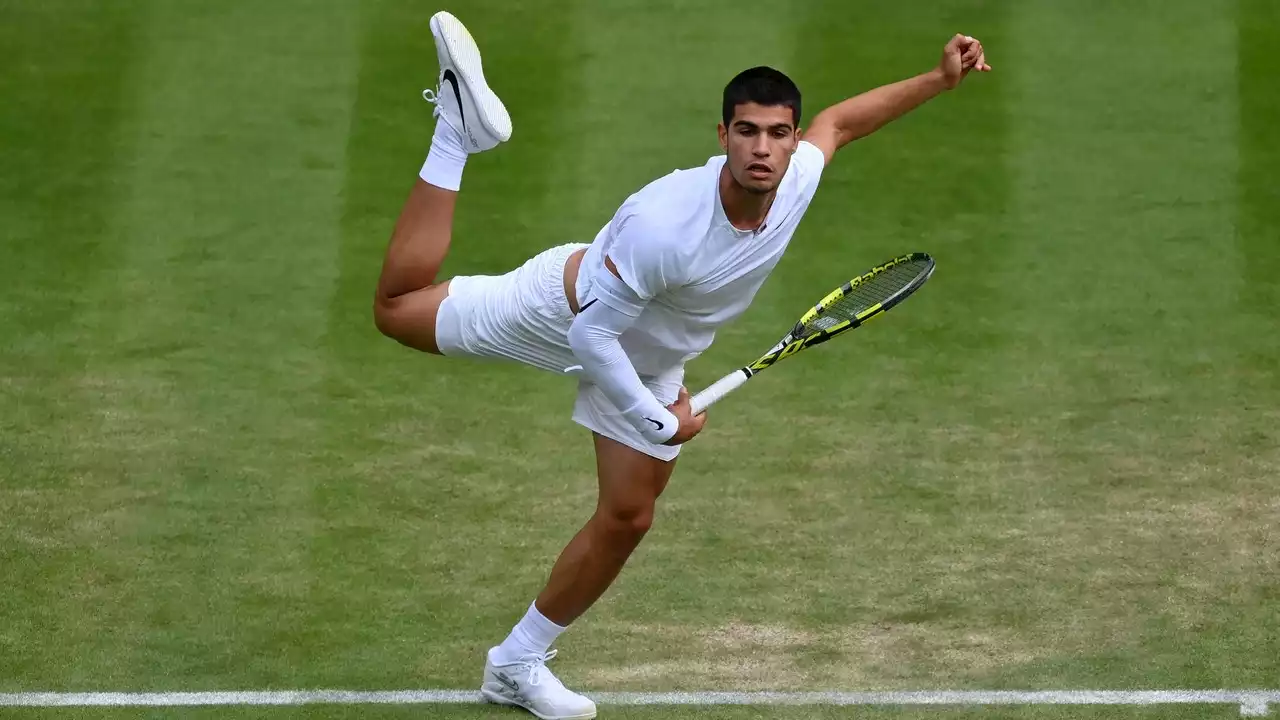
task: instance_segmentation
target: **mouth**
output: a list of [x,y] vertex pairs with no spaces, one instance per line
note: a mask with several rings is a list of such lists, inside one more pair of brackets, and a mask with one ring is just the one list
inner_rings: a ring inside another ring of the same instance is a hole
[[769,177],[772,173],[772,168],[763,163],[751,163],[746,168],[747,173],[752,177],[756,179],[764,179]]

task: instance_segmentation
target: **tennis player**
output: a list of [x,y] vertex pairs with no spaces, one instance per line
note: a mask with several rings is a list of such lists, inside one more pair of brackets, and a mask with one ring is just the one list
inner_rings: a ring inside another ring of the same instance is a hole
[[989,71],[981,42],[959,34],[946,43],[939,66],[920,75],[855,96],[817,114],[801,140],[801,94],[789,77],[769,67],[750,68],[735,76],[724,89],[719,139],[723,152],[701,166],[669,173],[630,195],[590,244],[565,244],[543,251],[506,275],[437,277],[450,245],[455,204],[468,154],[491,150],[512,136],[512,122],[504,105],[484,79],[479,49],[466,28],[448,12],[439,12],[430,21],[441,69],[437,88],[423,92],[437,119],[428,155],[392,233],[376,292],[375,319],[380,332],[411,348],[448,357],[508,359],[578,379],[573,419],[593,433],[600,496],[596,512],[562,551],[545,586],[504,641],[489,650],[480,692],[491,702],[523,707],[544,720],[593,718],[596,711],[593,701],[566,688],[546,667],[555,639],[603,594],[651,526],[656,501],[670,479],[680,447],[703,429],[706,414],[692,415],[682,382],[685,364],[709,347],[717,329],[743,312],[780,259],[818,187],[822,172],[837,150],[959,84],[971,70]]

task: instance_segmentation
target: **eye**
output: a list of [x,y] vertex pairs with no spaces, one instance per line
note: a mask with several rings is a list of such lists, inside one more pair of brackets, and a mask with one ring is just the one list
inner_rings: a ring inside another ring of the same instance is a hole
[[782,129],[778,129],[774,131],[773,136],[778,139],[782,139],[786,137],[789,133]]

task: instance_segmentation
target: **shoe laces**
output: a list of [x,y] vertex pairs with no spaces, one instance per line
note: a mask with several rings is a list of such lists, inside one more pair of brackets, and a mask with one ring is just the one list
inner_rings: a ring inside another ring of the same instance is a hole
[[[546,663],[555,657],[558,651],[555,648],[541,655],[531,655],[523,657],[520,661],[521,665],[529,669],[529,677],[528,684],[532,686],[536,686],[540,684],[543,677],[543,671],[546,670]],[[548,670],[545,674],[554,679]]]
[[423,99],[434,106],[433,109],[433,117],[438,117],[442,114],[442,109],[439,103],[439,86],[435,90],[428,88],[423,90],[422,95]]

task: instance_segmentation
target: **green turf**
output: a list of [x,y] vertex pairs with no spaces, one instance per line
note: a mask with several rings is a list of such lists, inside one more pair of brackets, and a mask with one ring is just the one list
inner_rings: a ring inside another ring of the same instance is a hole
[[[500,273],[551,244],[589,241],[628,193],[671,168],[698,165],[715,152],[720,87],[737,70],[765,62],[791,73],[804,89],[806,115],[855,92],[929,68],[950,32],[982,36],[994,71],[845,151],[831,167],[790,251],[751,309],[688,372],[694,390],[759,354],[822,289],[900,251],[928,250],[940,264],[928,287],[876,324],[773,369],[713,409],[705,434],[686,448],[653,530],[615,587],[562,641],[556,668],[571,685],[593,690],[1004,689],[1275,687],[1280,671],[1280,554],[1274,481],[1280,474],[1280,194],[1276,48],[1280,14],[1268,0],[1131,2],[794,3],[479,0],[454,9],[482,44],[488,75],[516,118],[512,143],[468,162],[447,273]],[[404,1],[0,2],[0,138],[0,691],[473,687],[481,654],[520,616],[560,548],[595,506],[589,434],[569,421],[572,383],[520,367],[419,356],[376,334],[369,306],[387,236],[431,139],[430,107],[418,97],[436,73],[424,7]],[[339,717],[353,708],[256,708],[235,710],[6,711],[16,717]],[[981,711],[983,718],[1230,717],[1223,708],[1024,708]],[[849,717],[854,709],[616,708],[608,717]],[[856,709],[867,717],[969,717],[979,710]],[[519,717],[479,706],[428,709],[438,717]],[[359,708],[369,717],[422,715],[410,708]]]

